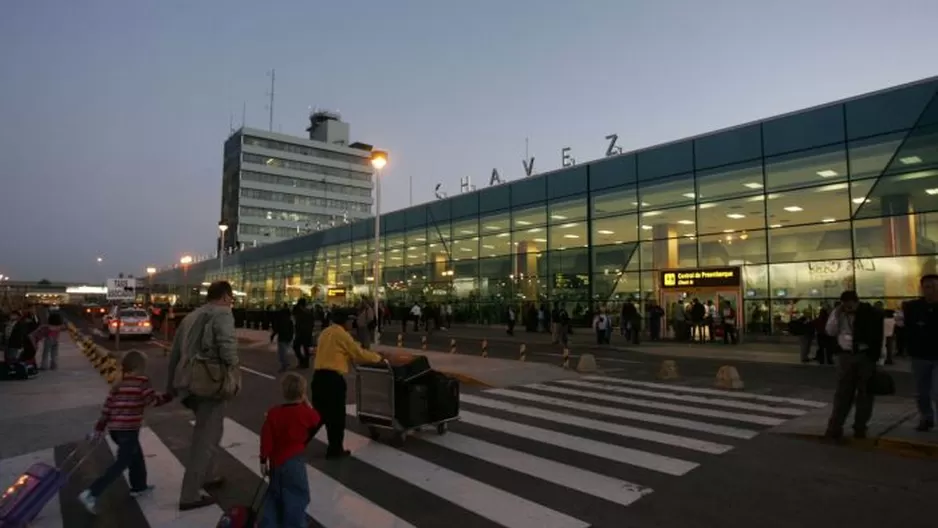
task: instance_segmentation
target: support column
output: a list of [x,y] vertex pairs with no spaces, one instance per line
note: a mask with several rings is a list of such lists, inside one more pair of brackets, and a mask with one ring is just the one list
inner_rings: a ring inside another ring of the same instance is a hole
[[527,241],[520,241],[516,247],[516,256],[514,260],[513,273],[516,277],[522,277],[526,280],[519,280],[515,283],[520,286],[522,294],[529,299],[538,299],[537,290],[537,281],[534,280],[538,273],[537,268],[537,260],[539,251],[535,243]]
[[657,270],[666,269],[673,269],[678,267],[679,259],[679,246],[678,233],[675,226],[668,224],[658,224],[653,227],[653,237],[654,237],[652,258],[653,268]]
[[[884,254],[891,257],[909,256],[917,254],[917,236],[916,217],[913,205],[908,195],[888,195],[881,198],[881,209],[884,216],[882,220],[884,247]],[[890,274],[885,278],[884,291],[886,297],[894,297],[903,296],[909,293],[918,291],[918,280],[921,274],[929,272],[933,270],[915,269],[899,275]]]

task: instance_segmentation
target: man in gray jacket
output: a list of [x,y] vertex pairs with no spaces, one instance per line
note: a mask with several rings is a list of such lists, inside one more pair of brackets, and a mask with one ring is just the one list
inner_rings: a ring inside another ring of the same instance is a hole
[[[195,422],[185,474],[182,484],[179,509],[185,511],[208,506],[216,502],[212,496],[202,493],[203,488],[210,491],[224,484],[224,479],[216,475],[215,458],[222,437],[226,399],[198,397],[187,392],[177,368],[186,364],[189,358],[197,354],[208,354],[228,365],[239,365],[234,318],[231,307],[233,300],[233,289],[227,280],[211,283],[207,290],[206,304],[187,315],[179,325],[174,339],[170,358],[167,393],[174,395],[195,414]],[[211,343],[202,343],[207,336]]]

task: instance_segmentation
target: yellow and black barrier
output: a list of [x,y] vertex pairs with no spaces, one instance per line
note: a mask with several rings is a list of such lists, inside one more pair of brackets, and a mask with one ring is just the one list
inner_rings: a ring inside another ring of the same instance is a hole
[[563,351],[562,362],[562,368],[567,369],[571,368],[570,367],[570,353],[569,348],[564,347]]
[[457,352],[456,341],[453,337],[450,341],[450,354],[454,354]]
[[519,360],[523,362],[526,361],[526,344],[521,344],[520,347],[519,356]]
[[488,343],[487,339],[483,339],[482,343],[481,344],[481,357],[486,358],[488,357]]
[[423,351],[427,351],[427,338],[426,336],[422,336],[421,339],[421,348]]

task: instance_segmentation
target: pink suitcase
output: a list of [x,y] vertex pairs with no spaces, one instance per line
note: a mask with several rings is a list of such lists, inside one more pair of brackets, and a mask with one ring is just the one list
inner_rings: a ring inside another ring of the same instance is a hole
[[[93,451],[94,443],[84,456],[76,458],[80,448],[76,447],[66,458],[61,469],[45,463],[38,463],[34,464],[0,495],[0,528],[25,528],[35,519],[49,502],[54,499],[73,473]],[[75,462],[69,469],[65,469],[70,462]]]

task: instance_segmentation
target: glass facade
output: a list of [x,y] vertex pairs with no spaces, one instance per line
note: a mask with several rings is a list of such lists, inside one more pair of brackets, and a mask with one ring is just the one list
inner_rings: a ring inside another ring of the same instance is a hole
[[[919,275],[938,270],[938,80],[934,79],[666,145],[607,158],[382,215],[382,283],[390,302],[445,301],[454,303],[459,321],[498,322],[508,303],[565,301],[572,313],[584,313],[599,304],[662,300],[661,270],[739,267],[741,274],[739,309],[772,329],[792,313],[838,297],[844,289],[856,289],[861,297],[891,304],[916,295]],[[158,274],[155,281],[165,286],[228,277],[255,307],[317,293],[322,297],[341,290],[348,300],[373,288],[374,222],[368,219],[227,257],[224,271],[215,260],[194,267]]]

